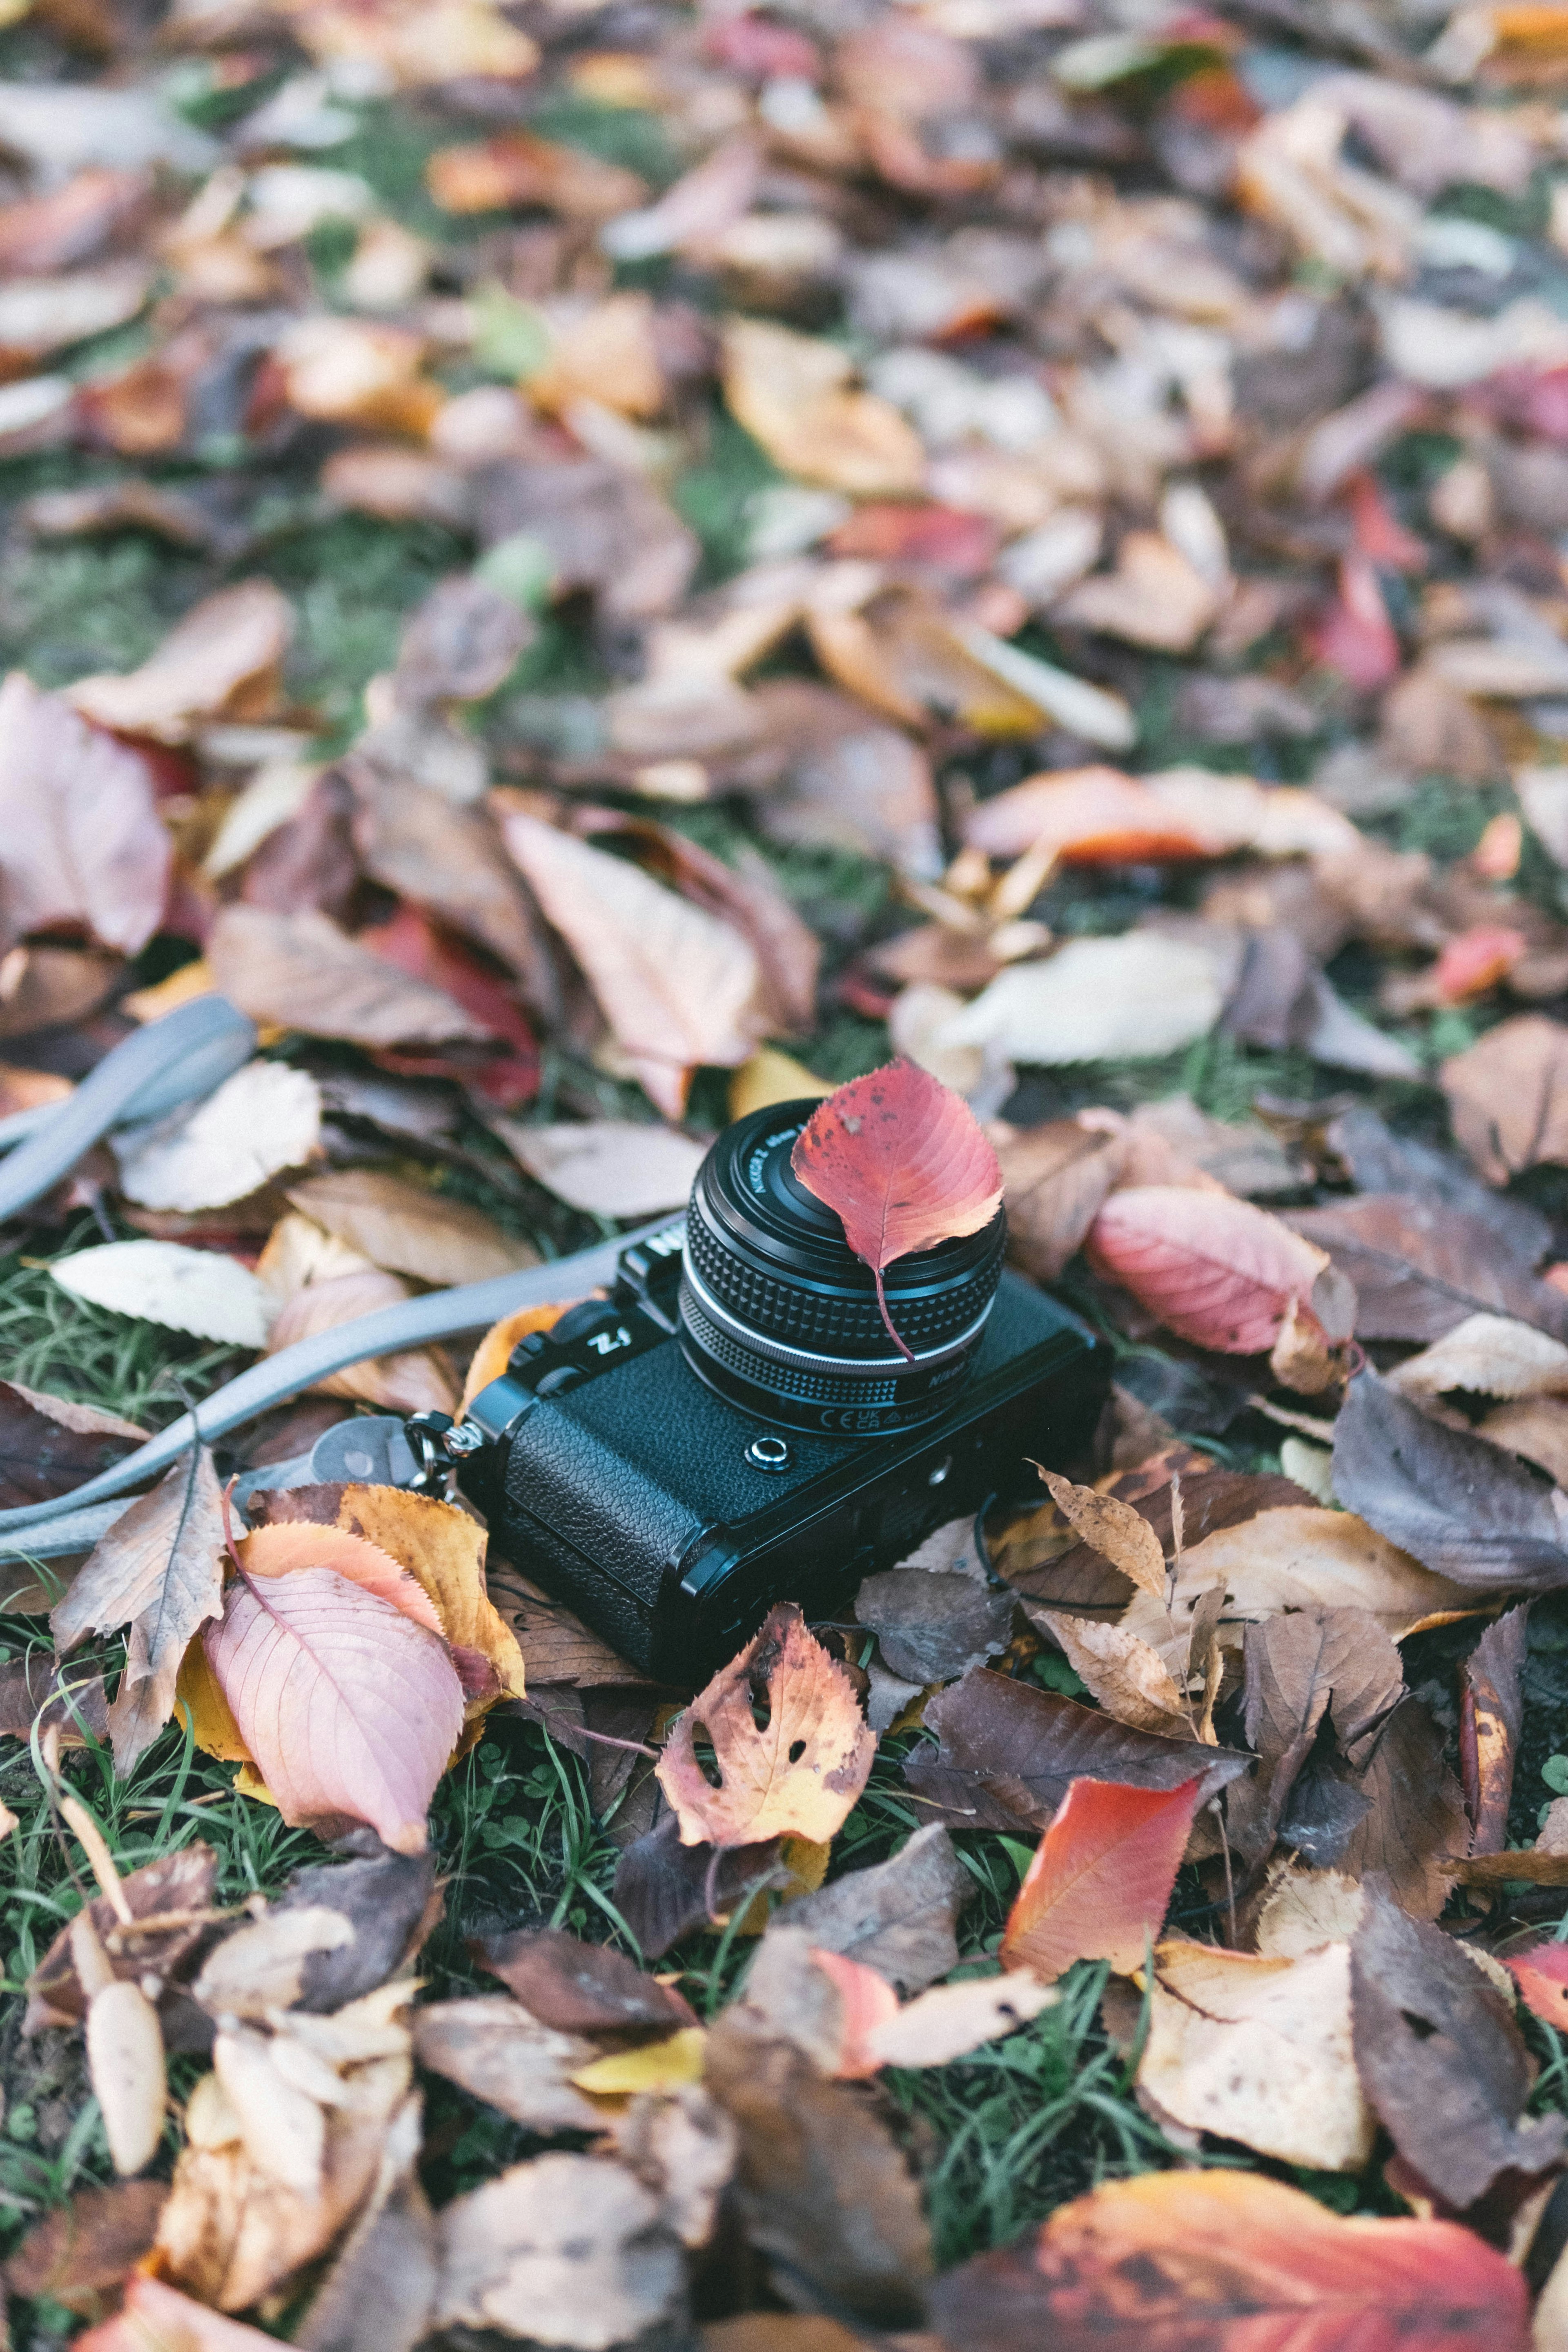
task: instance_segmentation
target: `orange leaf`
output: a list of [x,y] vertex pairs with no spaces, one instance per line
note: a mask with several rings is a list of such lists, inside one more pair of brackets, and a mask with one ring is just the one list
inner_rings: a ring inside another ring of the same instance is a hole
[[[681,1843],[733,1846],[789,1835],[822,1842],[834,1836],[857,1801],[868,1776],[877,1741],[862,1717],[850,1678],[807,1630],[798,1605],[775,1606],[752,1642],[712,1678],[677,1722],[657,1770],[658,1780],[679,1821]],[[712,1762],[706,1773],[694,1744],[700,1733],[711,1744]]]
[[900,2005],[896,1990],[878,1970],[844,1954],[813,1947],[809,1959],[833,1984],[842,2006],[842,2032],[837,2064],[832,2069],[835,2079],[865,2079],[879,2072],[883,2062],[867,2048],[868,2037],[875,2029],[899,2014]]
[[1470,2231],[1450,2221],[1338,2217],[1303,2192],[1252,2172],[1178,2170],[1110,2184],[1059,2209],[1032,2240],[980,2256],[942,2278],[931,2292],[931,2323],[951,2352],[994,2352],[1028,2344],[1050,2345],[1050,2352],[1530,2352],[1529,2293],[1519,2272]]
[[482,1337],[468,1366],[458,1418],[463,1417],[481,1390],[506,1372],[511,1354],[523,1339],[533,1333],[549,1331],[569,1307],[582,1302],[576,1298],[522,1308],[495,1323]]
[[381,1548],[340,1528],[294,1521],[266,1526],[247,1536],[237,1548],[244,1568],[254,1576],[275,1577],[307,1569],[331,1570],[390,1604],[411,1620],[444,1639],[444,1629],[435,1606],[416,1578]]
[[129,2281],[121,2307],[113,2316],[77,2338],[90,2352],[262,2352],[277,2339],[257,2328],[227,2317],[153,2277],[134,2273]]
[[916,1065],[900,1059],[839,1088],[816,1108],[793,1147],[791,1164],[796,1179],[840,1216],[850,1248],[873,1270],[883,1322],[903,1356],[913,1359],[889,1317],[882,1279],[886,1266],[905,1255],[980,1231],[995,1217],[1004,1187],[995,1154],[963,1100]]
[[965,840],[993,856],[1012,857],[1034,849],[1053,850],[1062,864],[1154,863],[1207,857],[1227,846],[1223,833],[1207,835],[1169,810],[1150,786],[1107,765],[1096,764],[1079,770],[1037,775],[978,806],[964,825]]
[[1521,1998],[1536,2016],[1561,2031],[1568,2027],[1568,1945],[1548,1939],[1506,1958],[1506,1964],[1517,1982]]
[[1171,1331],[1201,1346],[1236,1354],[1269,1350],[1296,1300],[1298,1324],[1317,1325],[1308,1309],[1315,1283],[1329,1263],[1325,1255],[1267,1212],[1220,1192],[1169,1186],[1142,1186],[1112,1194],[1091,1227],[1086,1248],[1095,1269],[1121,1284]]
[[1201,1783],[1195,1780],[1165,1791],[1081,1778],[1073,1781],[1040,1843],[1010,1914],[1000,1951],[1003,1968],[1027,1967],[1050,1982],[1079,1958],[1107,1959],[1121,1974],[1136,1967],[1160,1932],[1199,1799]]

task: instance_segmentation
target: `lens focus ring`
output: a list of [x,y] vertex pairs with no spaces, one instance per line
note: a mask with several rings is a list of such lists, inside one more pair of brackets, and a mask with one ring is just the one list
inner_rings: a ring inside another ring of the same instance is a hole
[[[736,1318],[762,1335],[797,1348],[818,1349],[827,1354],[887,1356],[891,1350],[875,1297],[836,1295],[749,1264],[713,1232],[694,1199],[687,1227],[687,1247],[692,1265],[707,1291]],[[926,1297],[899,1297],[895,1283],[888,1286],[896,1328],[910,1349],[920,1354],[945,1346],[969,1328],[990,1303],[999,1279],[1000,1259],[957,1286]]]

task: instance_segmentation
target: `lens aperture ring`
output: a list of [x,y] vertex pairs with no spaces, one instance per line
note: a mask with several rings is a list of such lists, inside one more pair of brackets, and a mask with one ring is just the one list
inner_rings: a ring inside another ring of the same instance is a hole
[[836,1375],[863,1384],[883,1372],[894,1379],[933,1369],[966,1352],[981,1336],[992,1302],[988,1299],[973,1323],[940,1348],[913,1351],[913,1362],[888,1348],[877,1357],[837,1357],[825,1350],[793,1348],[752,1328],[730,1314],[706,1286],[688,1257],[684,1265],[680,1297],[681,1312],[700,1311],[707,1324],[718,1328],[754,1357],[763,1357],[778,1365],[827,1377]]

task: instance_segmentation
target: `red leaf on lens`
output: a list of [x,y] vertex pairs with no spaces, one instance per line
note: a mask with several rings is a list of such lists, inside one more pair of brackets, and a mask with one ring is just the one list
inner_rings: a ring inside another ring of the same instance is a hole
[[1048,1982],[1081,1958],[1104,1958],[1121,1974],[1140,1964],[1147,1945],[1159,1937],[1202,1789],[1199,1779],[1165,1790],[1083,1778],[1073,1781],[1036,1853],[1006,1924],[1000,1952],[1004,1968],[1026,1966]]
[[905,1359],[914,1359],[890,1321],[883,1287],[883,1271],[893,1260],[979,1231],[992,1221],[1002,1200],[1003,1181],[995,1154],[964,1101],[913,1063],[900,1060],[841,1087],[820,1105],[794,1145],[791,1165],[800,1182],[841,1218],[850,1247],[873,1271],[883,1323]]

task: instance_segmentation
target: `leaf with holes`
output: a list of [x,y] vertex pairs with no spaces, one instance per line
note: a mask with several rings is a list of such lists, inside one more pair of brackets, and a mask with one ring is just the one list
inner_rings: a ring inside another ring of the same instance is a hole
[[792,1171],[807,1190],[840,1216],[850,1248],[873,1270],[883,1323],[906,1360],[914,1360],[889,1316],[883,1284],[884,1269],[896,1259],[979,1231],[992,1222],[1001,1202],[1003,1182],[995,1155],[964,1101],[917,1066],[902,1059],[841,1087],[816,1108],[792,1150]]
[[[682,1844],[729,1847],[791,1835],[821,1842],[833,1838],[859,1796],[868,1776],[877,1741],[862,1717],[850,1678],[808,1631],[798,1606],[784,1603],[772,1610],[758,1634],[695,1698],[671,1732],[656,1776],[679,1822]],[[706,1770],[696,1746],[700,1735],[711,1746],[711,1764]]]
[[395,1852],[423,1850],[429,1798],[461,1731],[464,1707],[458,1675],[440,1639],[392,1604],[326,1566],[274,1576],[240,1575],[228,1588],[223,1617],[202,1636],[205,1656],[243,1738],[286,1822],[300,1825],[338,1815],[369,1822]]
[[1141,1962],[1148,1941],[1159,1936],[1203,1786],[1195,1778],[1168,1790],[1089,1780],[1074,1780],[1035,1854],[1006,1924],[999,1956],[1005,1968],[1028,1967],[1045,1981],[1053,1981],[1079,1958],[1102,1958],[1124,1974]]

